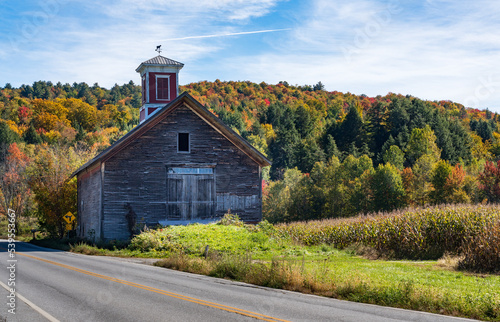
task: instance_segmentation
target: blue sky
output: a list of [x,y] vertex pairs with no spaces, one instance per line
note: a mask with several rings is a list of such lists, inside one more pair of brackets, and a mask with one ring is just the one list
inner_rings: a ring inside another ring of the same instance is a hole
[[428,100],[452,100],[470,107],[500,111],[500,2],[488,0],[463,1],[459,0],[352,0],[348,1],[326,0],[297,1],[265,0],[113,0],[106,1],[82,0],[26,0],[16,1],[0,0],[0,87],[9,81],[14,87],[40,80],[66,83],[85,82],[111,88],[115,83],[140,82],[135,68],[143,61],[156,56],[155,47],[162,44],[162,55],[186,64],[180,75],[180,84],[206,80],[247,80],[273,84],[283,80],[294,85],[323,83],[327,89],[376,96],[391,92],[411,95]]

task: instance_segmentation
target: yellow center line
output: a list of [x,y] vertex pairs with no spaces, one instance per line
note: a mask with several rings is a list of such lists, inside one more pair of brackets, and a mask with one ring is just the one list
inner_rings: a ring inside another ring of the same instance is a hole
[[54,265],[78,272],[84,274],[95,277],[111,281],[125,285],[130,286],[149,291],[190,302],[238,314],[246,316],[265,321],[273,321],[289,322],[286,320],[276,318],[258,313],[237,308],[204,300],[191,297],[167,291],[136,283],[92,272],[75,267],[63,264],[49,260],[18,252],[16,252],[16,255],[20,255]]

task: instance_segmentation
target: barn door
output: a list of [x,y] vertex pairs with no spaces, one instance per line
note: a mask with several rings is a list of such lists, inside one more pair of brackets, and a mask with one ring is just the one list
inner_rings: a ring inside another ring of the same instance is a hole
[[167,180],[167,216],[168,220],[196,221],[198,219],[204,219],[213,217],[215,209],[215,201],[216,199],[214,174],[212,168],[169,168]]

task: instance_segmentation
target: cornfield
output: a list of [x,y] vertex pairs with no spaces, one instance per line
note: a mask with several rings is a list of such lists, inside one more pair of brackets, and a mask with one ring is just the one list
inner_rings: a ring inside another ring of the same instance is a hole
[[465,256],[458,266],[464,269],[482,272],[500,272],[500,207],[495,205],[455,205],[426,208],[422,209],[410,209],[389,213],[341,219],[329,219],[320,221],[300,222],[276,225],[277,233],[280,237],[287,237],[305,245],[316,245],[325,244],[332,245],[339,249],[358,244],[374,248],[379,253],[391,258],[406,259],[436,259],[441,257],[446,253]]

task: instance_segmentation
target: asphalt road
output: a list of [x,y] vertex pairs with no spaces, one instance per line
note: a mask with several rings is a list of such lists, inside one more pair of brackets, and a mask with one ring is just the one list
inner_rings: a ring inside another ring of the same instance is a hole
[[20,242],[15,242],[16,262],[9,262],[8,243],[0,240],[0,286],[15,282],[16,295],[15,314],[9,313],[9,291],[0,287],[3,301],[0,312],[0,321],[88,321],[247,321],[252,320],[277,321],[411,321],[453,322],[469,320],[418,312],[343,301],[262,287],[165,269],[114,258],[82,255],[47,249]]

